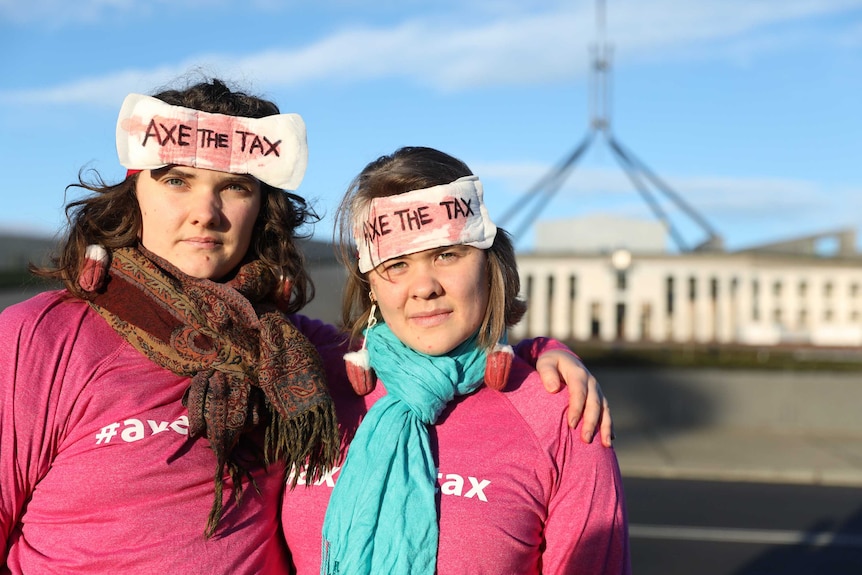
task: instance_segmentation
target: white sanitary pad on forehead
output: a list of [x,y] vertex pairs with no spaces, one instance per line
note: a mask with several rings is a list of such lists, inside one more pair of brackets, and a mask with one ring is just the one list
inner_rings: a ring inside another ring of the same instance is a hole
[[305,123],[298,114],[283,114],[258,118],[249,118],[209,113],[168,104],[156,98],[138,94],[129,94],[123,103],[116,126],[116,142],[120,163],[126,168],[136,170],[155,169],[174,164],[238,174],[249,174],[274,187],[296,190],[304,177],[308,156]]
[[365,211],[358,216],[354,226],[354,238],[358,249],[359,271],[365,273],[387,260],[433,248],[454,245],[466,245],[483,249],[490,249],[496,235],[497,228],[490,218],[483,200],[483,188],[477,176],[467,176],[447,184],[372,200]]

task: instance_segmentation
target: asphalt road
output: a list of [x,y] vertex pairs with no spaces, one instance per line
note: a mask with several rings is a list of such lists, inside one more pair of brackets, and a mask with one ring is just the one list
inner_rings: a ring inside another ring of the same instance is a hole
[[633,574],[642,575],[862,575],[862,489],[805,485],[661,480],[624,478],[629,518]]

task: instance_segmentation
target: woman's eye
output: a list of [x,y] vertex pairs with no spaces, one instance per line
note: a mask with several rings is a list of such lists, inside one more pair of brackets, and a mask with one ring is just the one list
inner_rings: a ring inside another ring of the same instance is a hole
[[241,182],[230,182],[225,185],[224,190],[242,196],[250,196],[257,193],[257,187],[250,183],[239,181]]
[[385,271],[395,271],[402,270],[406,268],[406,263],[402,261],[394,261],[396,262],[386,263],[384,267]]
[[173,177],[172,178],[168,178],[165,180],[165,184],[173,187],[182,186],[184,183],[182,179]]

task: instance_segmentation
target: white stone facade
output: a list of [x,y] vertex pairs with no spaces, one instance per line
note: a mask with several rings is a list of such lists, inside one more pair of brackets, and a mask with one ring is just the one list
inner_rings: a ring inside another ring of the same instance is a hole
[[755,253],[742,253],[628,254],[614,263],[611,253],[588,255],[543,252],[518,254],[523,296],[530,304],[526,317],[512,331],[513,338],[548,335],[562,339],[640,342],[707,343],[764,345],[793,344],[823,346],[862,346],[862,259]]

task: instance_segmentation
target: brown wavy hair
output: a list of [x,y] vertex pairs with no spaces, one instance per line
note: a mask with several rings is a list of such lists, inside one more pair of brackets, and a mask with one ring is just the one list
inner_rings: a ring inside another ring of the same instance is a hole
[[[353,222],[356,214],[374,198],[396,195],[419,189],[451,183],[461,177],[474,174],[463,161],[436,149],[424,147],[403,147],[368,164],[352,182],[340,204],[336,216],[337,222],[334,237],[340,259],[349,272],[342,303],[342,321],[355,340],[359,339],[368,319],[371,303],[369,295],[370,287],[366,274],[359,272],[355,242],[353,236]],[[479,331],[479,346],[489,349],[501,339],[507,327],[515,325],[523,317],[527,304],[519,298],[520,282],[513,243],[505,230],[498,228],[493,245],[486,250],[490,293],[489,303]]]
[[[82,169],[78,175],[78,181],[65,189],[80,188],[90,193],[85,197],[68,203],[65,208],[67,223],[50,264],[45,266],[30,265],[31,272],[40,277],[59,281],[75,296],[85,299],[93,296],[80,288],[77,281],[84,259],[86,247],[91,244],[100,244],[108,250],[138,245],[142,223],[136,192],[137,174],[130,175],[122,182],[112,185],[106,184],[97,171],[91,170],[91,178],[86,180]],[[247,259],[262,259],[277,278],[291,278],[292,290],[284,299],[288,301],[285,311],[292,314],[305,306],[314,297],[314,286],[306,270],[304,256],[296,240],[309,237],[312,232],[300,233],[302,228],[320,219],[302,197],[261,182],[261,209],[254,226]],[[220,79],[203,80],[183,89],[169,89],[156,93],[154,97],[169,104],[212,113],[257,118],[280,114],[276,103],[231,88]]]

